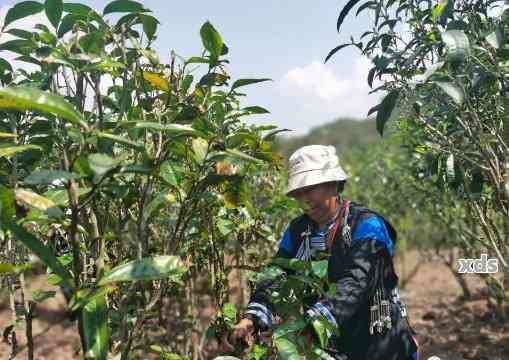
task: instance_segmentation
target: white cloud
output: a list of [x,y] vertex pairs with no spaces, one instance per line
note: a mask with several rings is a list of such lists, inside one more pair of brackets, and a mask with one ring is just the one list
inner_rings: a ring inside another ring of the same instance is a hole
[[[304,117],[298,116],[293,118],[293,128],[298,130],[318,121],[322,123],[340,117],[347,117],[364,118],[371,107],[377,104],[380,94],[368,95],[371,90],[367,83],[368,73],[372,66],[371,61],[365,57],[357,56],[353,62],[336,66],[315,61],[303,66],[291,69],[285,73],[280,82],[279,89],[281,95],[291,99],[295,106],[294,111],[308,114]],[[295,122],[295,118],[302,118],[299,122]],[[373,87],[378,85],[374,82]]]
[[302,96],[311,96],[329,102],[334,102],[346,96],[350,98],[357,95],[363,95],[371,90],[366,82],[367,75],[372,65],[370,60],[365,57],[358,57],[354,63],[350,65],[346,72],[340,73],[333,70],[332,66],[316,61],[302,67],[297,67],[288,71],[283,77],[281,84],[281,89],[288,95],[297,97]]
[[317,61],[313,61],[312,63],[303,67],[299,67],[292,69],[285,74],[283,78],[283,86],[288,85],[289,88],[292,88],[303,94],[316,96],[321,99],[329,101],[345,94],[348,82],[337,78],[331,69],[328,68],[323,64]]

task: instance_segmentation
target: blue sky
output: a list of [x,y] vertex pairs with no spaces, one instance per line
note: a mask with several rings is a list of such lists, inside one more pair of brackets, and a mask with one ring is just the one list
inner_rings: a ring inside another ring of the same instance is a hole
[[[161,23],[155,45],[156,50],[167,60],[170,49],[185,57],[199,55],[202,49],[199,33],[200,26],[208,19],[215,26],[230,49],[230,71],[233,79],[240,78],[269,77],[275,81],[245,88],[247,95],[244,105],[260,105],[271,111],[270,115],[255,117],[251,121],[255,123],[273,124],[294,130],[294,134],[301,134],[313,127],[343,116],[362,118],[379,99],[379,95],[368,95],[369,89],[365,80],[370,67],[369,60],[360,56],[358,50],[347,48],[340,52],[324,65],[323,60],[332,47],[349,40],[350,34],[359,34],[367,28],[369,19],[364,15],[357,18],[351,16],[346,22],[340,35],[336,31],[336,21],[341,7],[346,1],[323,0],[319,1],[262,0],[256,1],[229,1],[225,0],[174,2],[159,0],[143,1],[144,6],[152,10]],[[81,2],[101,11],[109,1],[85,0]],[[14,0],[0,0],[0,18],[4,17],[8,8],[14,4]]]

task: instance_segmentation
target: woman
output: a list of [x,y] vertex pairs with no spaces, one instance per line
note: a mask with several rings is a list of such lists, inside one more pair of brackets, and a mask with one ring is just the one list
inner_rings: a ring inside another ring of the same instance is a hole
[[[333,146],[310,145],[300,148],[290,158],[290,174],[287,195],[302,201],[307,205],[305,214],[292,220],[285,232],[276,256],[309,260],[324,252],[328,253],[328,283],[337,285],[335,296],[321,299],[306,309],[306,316],[310,318],[320,316],[328,320],[332,326],[337,327],[341,336],[329,339],[327,351],[336,359],[351,360],[381,360],[418,359],[418,348],[408,321],[405,307],[400,301],[397,289],[397,277],[394,271],[392,257],[395,249],[396,231],[380,214],[342,198],[342,194],[347,177],[340,165]],[[242,319],[234,328],[233,338],[243,338],[258,330],[266,330],[272,327],[274,309],[270,300],[270,294],[278,282],[270,281],[258,285],[252,296]]]

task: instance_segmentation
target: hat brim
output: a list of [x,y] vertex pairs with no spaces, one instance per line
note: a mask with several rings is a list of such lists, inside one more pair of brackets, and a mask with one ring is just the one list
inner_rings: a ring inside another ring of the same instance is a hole
[[339,167],[334,168],[324,169],[312,170],[290,175],[286,191],[286,195],[290,195],[292,191],[305,187],[333,181],[345,181],[347,177],[344,171]]

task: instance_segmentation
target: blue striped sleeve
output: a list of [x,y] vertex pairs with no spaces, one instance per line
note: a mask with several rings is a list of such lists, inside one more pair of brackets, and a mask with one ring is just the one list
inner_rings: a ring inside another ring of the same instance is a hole
[[355,241],[373,239],[378,242],[382,244],[387,250],[391,256],[393,255],[394,245],[392,240],[389,235],[384,221],[381,217],[377,216],[373,216],[368,218],[358,220],[360,221],[356,227],[354,232],[352,235],[352,240]]
[[259,324],[266,328],[272,328],[272,314],[270,310],[263,304],[255,302],[250,302],[247,306],[246,310],[244,314],[247,315],[251,315],[257,318]]
[[[336,320],[333,315],[326,306],[319,302],[316,302],[311,308],[306,311],[306,314],[309,319],[313,319],[318,317],[322,317],[330,323],[333,327],[338,328],[338,324]],[[329,338],[333,335],[331,330],[327,328],[325,329],[327,338]]]
[[333,326],[337,328],[338,326],[337,322],[333,315],[326,306],[319,302],[318,302],[314,304],[314,305],[311,309],[312,311],[316,311],[317,312],[330,322]]

